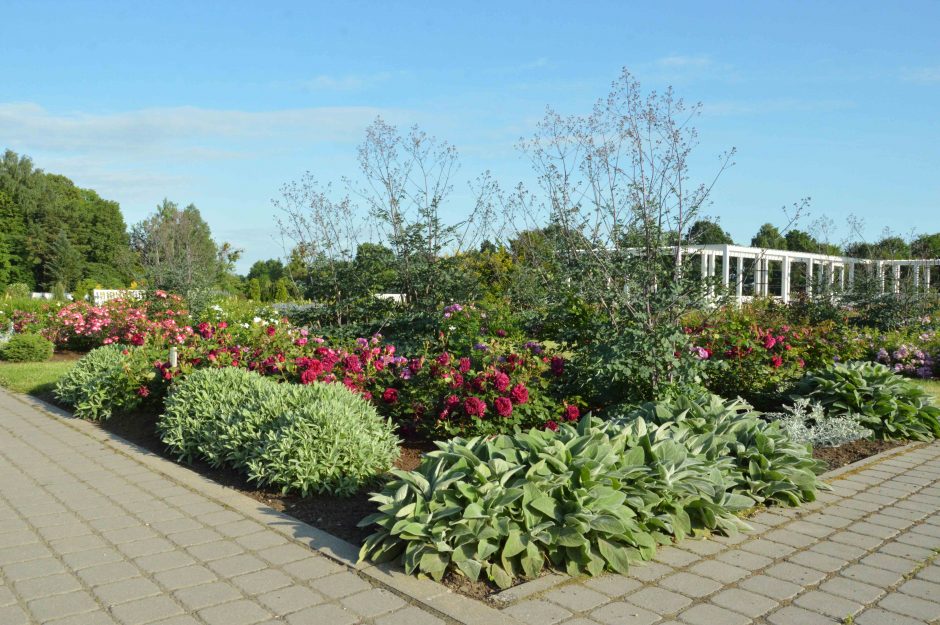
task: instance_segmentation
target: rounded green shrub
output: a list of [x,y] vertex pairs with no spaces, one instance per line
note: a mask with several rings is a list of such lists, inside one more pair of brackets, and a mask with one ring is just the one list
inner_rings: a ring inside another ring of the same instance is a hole
[[111,418],[115,411],[129,411],[139,406],[150,393],[149,387],[156,377],[150,353],[143,348],[108,345],[93,350],[86,355],[57,382],[54,394],[59,400],[72,407],[75,416],[85,419],[100,420]]
[[910,380],[894,373],[891,369],[879,363],[865,362],[838,363],[824,370],[808,374],[797,386],[796,395],[820,403],[830,416],[843,415],[855,415],[862,426],[872,430],[874,438],[886,440],[930,440],[940,436],[940,409],[932,403],[931,397],[922,389]]
[[198,370],[177,384],[166,401],[166,410],[157,423],[161,438],[181,460],[201,458],[216,466],[228,466],[245,472],[251,480],[306,495],[310,492],[349,495],[390,468],[398,454],[398,442],[392,423],[378,416],[373,406],[341,385],[329,384],[294,385],[281,383],[241,369],[225,368]]
[[41,362],[49,360],[52,356],[54,348],[53,343],[38,334],[14,334],[6,343],[0,346],[0,359],[12,362]]

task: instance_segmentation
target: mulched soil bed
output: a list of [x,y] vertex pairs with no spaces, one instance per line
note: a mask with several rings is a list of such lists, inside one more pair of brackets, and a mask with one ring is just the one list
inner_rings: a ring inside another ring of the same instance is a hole
[[830,470],[836,469],[893,448],[906,444],[904,441],[859,440],[836,447],[826,447],[814,448],[813,453],[814,458],[825,461]]

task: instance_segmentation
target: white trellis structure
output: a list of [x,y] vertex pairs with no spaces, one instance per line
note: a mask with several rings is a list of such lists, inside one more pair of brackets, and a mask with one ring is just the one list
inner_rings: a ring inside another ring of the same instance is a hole
[[[793,280],[794,273],[799,273],[803,283],[798,288],[811,296],[814,288],[827,292],[852,288],[859,271],[873,272],[882,293],[889,292],[901,293],[902,283],[910,284],[912,288],[927,291],[940,285],[940,259],[900,260],[874,260],[851,257],[719,244],[683,246],[682,251],[687,263],[697,255],[703,277],[713,279],[721,278],[720,283],[741,302],[756,296],[777,297],[787,304],[795,294]],[[779,276],[772,286],[771,275]]]

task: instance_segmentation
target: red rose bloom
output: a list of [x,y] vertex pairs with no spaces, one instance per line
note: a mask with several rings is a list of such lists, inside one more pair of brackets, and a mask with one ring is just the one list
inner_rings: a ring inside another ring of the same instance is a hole
[[466,357],[462,357],[459,362],[459,371],[462,373],[467,373],[471,368],[471,363],[470,359]]
[[446,366],[450,364],[451,358],[450,354],[447,352],[442,352],[437,358],[437,363],[442,366]]
[[466,413],[471,416],[483,417],[487,407],[485,402],[479,398],[472,396],[466,399],[463,406]]
[[268,336],[272,336],[276,333],[276,329],[274,325],[270,325],[266,328],[266,332]]
[[494,375],[493,380],[493,385],[496,390],[501,393],[505,392],[509,387],[510,383],[510,379],[508,375],[503,372],[499,371]]
[[455,406],[460,403],[460,399],[455,395],[450,395],[445,399],[445,403],[448,408]]
[[545,423],[545,429],[553,431],[557,431],[558,427],[558,425],[556,421],[550,420]]
[[522,384],[517,384],[510,390],[510,396],[513,402],[514,403],[519,405],[527,403],[529,396],[528,389]]
[[503,417],[508,417],[512,414],[513,408],[512,402],[509,398],[505,397],[498,397],[495,401],[495,407],[497,414]]
[[398,400],[398,390],[394,388],[386,388],[382,395],[383,401],[390,404],[395,404]]
[[317,380],[317,373],[312,369],[307,369],[301,373],[300,380],[302,384],[309,384]]
[[579,408],[575,405],[569,405],[566,407],[565,414],[566,418],[570,421],[577,421],[580,417],[580,412]]
[[558,356],[551,357],[550,367],[551,373],[556,376],[561,376],[564,372],[564,359]]
[[778,368],[782,366],[783,362],[782,357],[778,355],[776,355],[772,357],[771,361],[772,365],[774,368]]

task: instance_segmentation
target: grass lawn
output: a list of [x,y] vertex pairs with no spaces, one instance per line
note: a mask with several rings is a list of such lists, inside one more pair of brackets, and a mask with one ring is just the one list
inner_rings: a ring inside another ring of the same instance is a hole
[[917,380],[916,382],[930,394],[932,395],[936,404],[940,407],[940,381],[934,380]]
[[0,385],[13,391],[38,396],[48,396],[52,390],[56,381],[68,371],[74,365],[75,361],[54,360],[40,363],[10,363],[0,362]]

